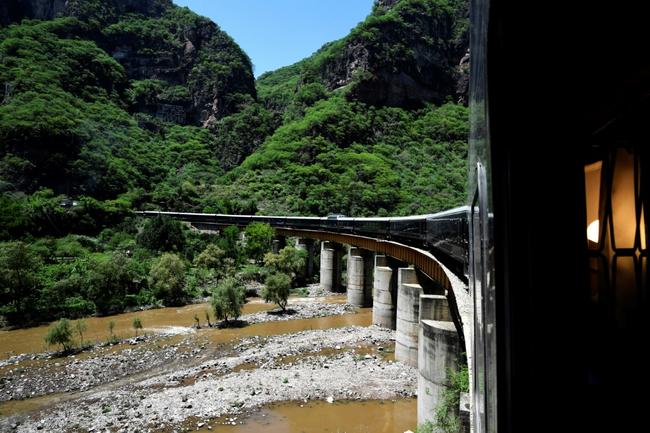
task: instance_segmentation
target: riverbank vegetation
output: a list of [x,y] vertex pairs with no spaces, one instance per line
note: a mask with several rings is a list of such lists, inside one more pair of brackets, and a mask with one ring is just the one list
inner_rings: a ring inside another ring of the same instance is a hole
[[[98,236],[70,235],[61,238],[49,237],[0,243],[0,312],[11,325],[35,324],[61,318],[75,319],[91,315],[109,315],[127,310],[160,306],[180,305],[213,295],[213,290],[225,281],[235,281],[243,288],[241,271],[269,250],[273,231],[270,226],[261,224],[247,230],[247,242],[240,240],[238,227],[229,227],[219,235],[202,234],[166,217],[158,217],[150,220],[131,218],[115,228],[105,229]],[[230,303],[222,319],[238,316],[244,298],[236,303]],[[264,268],[259,268],[262,273],[270,273]]]

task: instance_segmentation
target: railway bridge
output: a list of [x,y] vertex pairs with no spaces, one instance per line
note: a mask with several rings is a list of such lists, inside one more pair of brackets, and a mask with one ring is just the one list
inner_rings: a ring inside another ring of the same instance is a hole
[[[467,222],[468,207],[462,207],[442,213],[398,218],[298,217],[232,215],[174,212],[140,212],[144,217],[152,218],[161,215],[187,223],[200,230],[219,230],[228,226],[244,227],[253,222],[262,222],[273,226],[278,237],[274,242],[276,253],[287,237],[296,238],[296,246],[308,252],[307,273],[312,274],[316,268],[315,257],[320,255],[320,283],[323,288],[336,292],[347,288],[348,303],[360,307],[372,307],[373,324],[396,330],[395,358],[418,369],[418,423],[433,419],[436,408],[448,383],[447,371],[458,369],[462,356],[467,356],[467,365],[471,365],[471,335],[473,323],[473,307],[466,281],[468,241]],[[346,270],[345,283],[342,278],[344,266]]]

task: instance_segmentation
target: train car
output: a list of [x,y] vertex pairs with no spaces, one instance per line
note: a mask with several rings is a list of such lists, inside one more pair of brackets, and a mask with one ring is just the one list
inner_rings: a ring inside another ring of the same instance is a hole
[[389,228],[390,238],[396,241],[406,243],[417,246],[425,246],[427,226],[426,228],[427,215],[416,215],[418,216],[400,217],[390,218],[389,223]]
[[301,230],[319,230],[321,223],[321,218],[317,217],[300,217],[293,216],[289,217],[285,217],[285,227],[290,228]]
[[251,222],[255,222],[264,223],[268,224],[275,228],[283,228],[286,224],[286,217],[282,216],[251,216]]
[[390,218],[377,218],[355,218],[353,224],[353,233],[362,236],[374,237],[386,239],[390,239]]
[[342,214],[331,214],[326,217],[320,219],[320,228],[326,231],[329,231],[343,233],[352,233],[354,229],[354,223],[355,219],[346,216]]
[[469,244],[468,220],[469,206],[464,206],[428,216],[426,222],[426,246],[435,253],[438,258],[458,276],[464,279],[467,274],[467,269],[469,258],[468,252]]

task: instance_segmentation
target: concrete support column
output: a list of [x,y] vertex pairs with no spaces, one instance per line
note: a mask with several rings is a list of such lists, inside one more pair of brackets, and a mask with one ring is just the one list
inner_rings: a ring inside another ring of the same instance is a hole
[[271,250],[273,254],[278,254],[281,248],[280,247],[280,241],[276,239],[273,239],[272,242]]
[[314,274],[315,266],[314,260],[315,252],[315,242],[313,239],[305,238],[297,238],[295,247],[302,250],[306,251],[307,255],[306,263],[305,276],[308,280],[312,278]]
[[403,362],[414,367],[418,366],[418,344],[419,322],[420,298],[422,294],[422,288],[418,282],[417,274],[415,268],[400,268],[398,271],[398,292],[397,301],[396,334],[395,359]]
[[332,242],[321,242],[320,273],[320,284],[323,289],[329,291],[337,292],[342,290],[341,277],[342,279],[342,245]]
[[276,238],[272,240],[272,243],[271,250],[274,254],[278,254],[280,250],[286,247],[286,237],[284,236],[277,236]]
[[375,257],[373,299],[373,324],[390,329],[396,329],[397,284],[397,276],[394,268],[390,266],[390,261],[388,257],[383,255],[376,255]]
[[348,252],[347,269],[347,298],[349,304],[359,307],[371,307],[373,302],[372,294],[374,279],[374,256],[372,252],[359,248],[351,247]]
[[446,321],[451,322],[452,320],[448,304],[447,297],[440,295],[420,295],[420,313],[419,320],[423,320]]
[[443,392],[448,385],[447,370],[457,371],[459,367],[460,340],[453,322],[426,320],[421,320],[420,325],[418,343],[418,396],[417,401],[418,425],[427,421],[434,421],[436,409],[442,400]]

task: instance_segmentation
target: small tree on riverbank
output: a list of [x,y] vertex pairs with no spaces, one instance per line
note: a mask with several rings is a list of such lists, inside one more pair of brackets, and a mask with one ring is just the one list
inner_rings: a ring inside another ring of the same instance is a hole
[[79,335],[80,339],[80,346],[83,347],[83,333],[87,330],[87,326],[85,320],[81,319],[80,319],[75,322],[75,329]]
[[44,339],[48,345],[61,345],[64,351],[65,352],[69,352],[72,346],[72,331],[70,327],[70,323],[68,319],[63,318],[51,326],[50,327],[47,334]]
[[136,317],[136,318],[133,319],[132,325],[135,331],[135,335],[136,339],[138,335],[138,330],[144,329],[142,323],[140,319]]
[[227,323],[230,317],[236,319],[240,316],[245,300],[245,288],[242,282],[236,278],[232,277],[227,277],[218,284],[214,290],[212,296],[212,306],[217,320],[223,320]]
[[291,277],[284,273],[274,273],[267,277],[265,286],[262,290],[262,297],[268,302],[275,302],[284,312],[288,303],[288,299],[291,288]]

